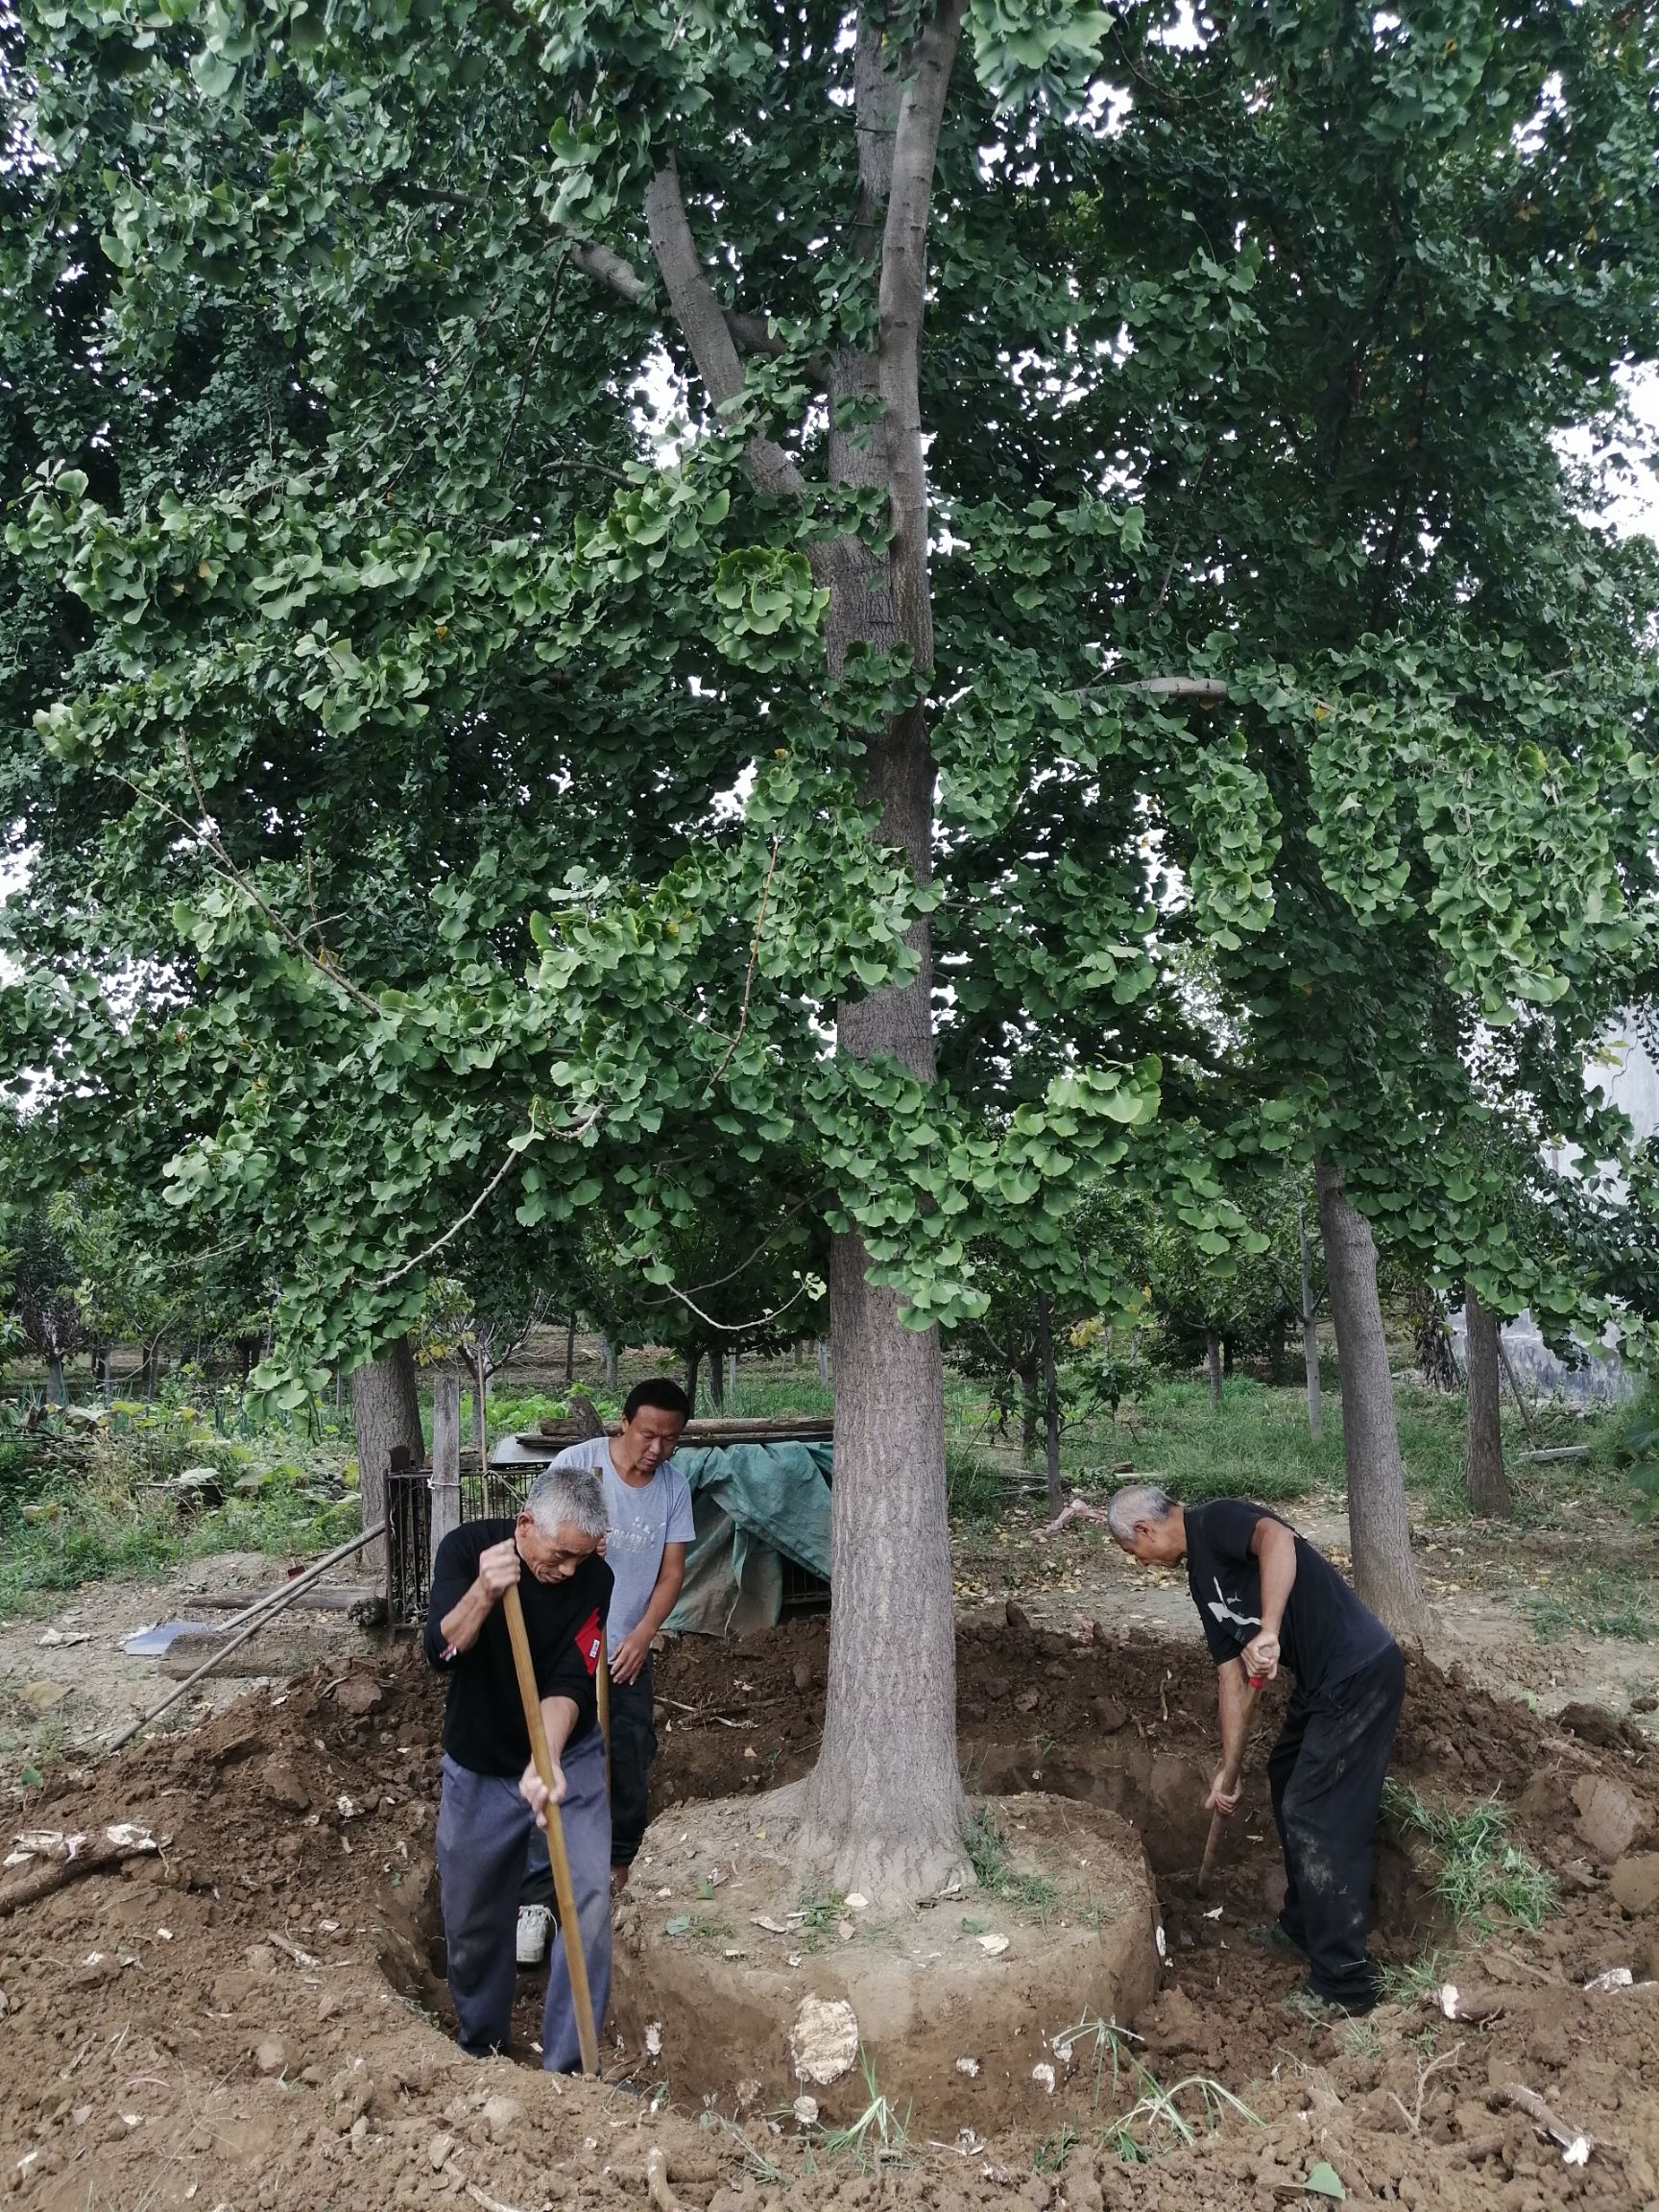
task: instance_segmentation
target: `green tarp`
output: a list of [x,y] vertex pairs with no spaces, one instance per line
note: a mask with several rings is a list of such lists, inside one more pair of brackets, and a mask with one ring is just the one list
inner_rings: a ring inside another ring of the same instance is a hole
[[750,1634],[777,1623],[781,1608],[783,1557],[828,1582],[830,1571],[830,1492],[831,1446],[827,1443],[777,1443],[680,1449],[674,1456],[691,1490],[696,1533],[680,1599],[664,1625],[670,1630],[727,1636]]

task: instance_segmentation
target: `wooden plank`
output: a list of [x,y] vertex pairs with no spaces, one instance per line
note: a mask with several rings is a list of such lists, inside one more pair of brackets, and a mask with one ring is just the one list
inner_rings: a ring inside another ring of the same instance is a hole
[[[293,1601],[295,1609],[327,1612],[350,1610],[359,1605],[383,1603],[383,1594],[371,1586],[358,1584],[319,1585],[301,1592]],[[183,1592],[180,1598],[181,1610],[224,1611],[233,1612],[247,1606],[251,1595],[245,1590],[204,1593]]]

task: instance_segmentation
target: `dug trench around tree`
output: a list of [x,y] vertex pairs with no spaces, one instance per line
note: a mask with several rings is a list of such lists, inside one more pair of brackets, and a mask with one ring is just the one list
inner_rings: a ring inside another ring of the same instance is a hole
[[[1434,1804],[1504,1807],[1510,1839],[1558,1885],[1558,1907],[1535,1932],[1494,1909],[1489,1929],[1451,1936],[1432,1861],[1407,1834],[1382,1851],[1378,1950],[1399,1966],[1457,1941],[1455,1979],[1500,1992],[1481,2024],[1449,2023],[1410,1991],[1365,2023],[1305,2021],[1285,2007],[1297,1966],[1242,1939],[1271,1907],[1279,1864],[1260,1781],[1272,1711],[1262,1713],[1244,1800],[1212,1897],[1190,1890],[1203,1838],[1202,1783],[1214,1754],[1213,1680],[1199,1646],[1137,1636],[1082,1641],[997,1620],[961,1623],[957,1695],[965,1767],[1016,1848],[1020,1822],[1098,1820],[1149,1859],[1169,1961],[1120,2046],[1065,2034],[1080,2018],[1051,2020],[1029,2109],[943,2124],[893,2098],[889,2146],[798,2119],[764,2088],[756,2056],[709,2104],[669,2073],[661,2105],[648,2047],[607,2048],[607,2084],[553,2080],[521,2063],[468,2060],[445,2032],[431,1853],[441,1686],[406,1648],[259,1690],[200,1727],[84,1770],[59,1770],[17,1826],[94,1831],[116,1818],[152,1825],[162,1850],[21,1910],[0,1928],[0,2029],[9,2075],[3,2173],[22,2203],[81,2211],[89,2200],[315,2210],[344,2202],[436,2208],[484,2198],[529,2212],[554,2201],[607,2212],[644,2201],[647,2153],[661,2151],[682,2212],[856,2212],[872,2188],[908,2212],[974,2212],[1019,2198],[1071,2212],[1255,2212],[1329,2163],[1356,2200],[1479,2207],[1641,2206],[1659,2194],[1659,2004],[1642,1987],[1588,1993],[1581,1984],[1621,1965],[1640,1984],[1659,1962],[1659,1804],[1644,1738],[1605,1716],[1577,1711],[1563,1727],[1414,1662],[1396,1760],[1398,1777]],[[737,1647],[676,1642],[660,1664],[660,1829],[711,1799],[738,1800],[729,1818],[760,1827],[766,1790],[805,1770],[818,1739],[824,1626],[807,1622]],[[1594,2139],[1588,2165],[1570,2168],[1505,2097],[1512,2082],[1533,2091]],[[683,1902],[640,1864],[630,1910],[670,1918],[721,1915],[729,1883]],[[1005,1971],[1029,1928],[1014,1895],[952,1908],[1011,1936]],[[834,1906],[819,1899],[821,1950],[802,1948],[800,1981],[841,1942]],[[541,1977],[523,1974],[526,2041],[536,2032]],[[964,2056],[1013,2061],[991,2040]]]

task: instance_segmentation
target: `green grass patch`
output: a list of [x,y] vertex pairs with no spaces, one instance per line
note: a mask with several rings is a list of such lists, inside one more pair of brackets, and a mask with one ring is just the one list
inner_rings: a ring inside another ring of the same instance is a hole
[[[322,1551],[360,1526],[360,1503],[315,1450],[294,1457],[294,1437],[278,1431],[268,1441],[276,1464],[263,1464],[254,1450],[216,1434],[194,1415],[138,1407],[116,1412],[101,1428],[7,1447],[0,1468],[0,1614],[38,1609],[55,1595],[109,1577],[156,1578],[191,1557],[235,1550],[287,1553]],[[210,1506],[164,1487],[192,1467],[205,1470],[223,1501]]]
[[864,2112],[844,2127],[822,2129],[817,2140],[828,2158],[845,2160],[862,2172],[906,2161],[910,2155],[909,2129],[912,2109],[907,2104],[902,2114],[878,2089],[872,2062],[861,2046],[858,2060],[868,2095]]
[[1436,1950],[1426,1952],[1404,1966],[1382,1966],[1380,1975],[1382,1997],[1389,2004],[1414,2008],[1447,1981],[1455,1963],[1455,1954]]
[[1520,1601],[1538,1642],[1549,1645],[1573,1637],[1615,1638],[1641,1643],[1659,1641],[1659,1594],[1655,1593],[1650,1562],[1644,1558],[1600,1557],[1592,1564],[1575,1565],[1557,1575],[1549,1588],[1526,1590]]
[[1177,1381],[1152,1382],[1133,1403],[1125,1402],[1115,1424],[1101,1424],[1100,1454],[1089,1473],[1097,1483],[1114,1480],[1098,1461],[1132,1456],[1184,1502],[1196,1503],[1222,1496],[1244,1496],[1265,1503],[1286,1502],[1310,1495],[1337,1493],[1344,1482],[1339,1410],[1334,1403],[1328,1409],[1323,1438],[1316,1445],[1308,1432],[1305,1400],[1299,1391],[1269,1388],[1249,1379],[1236,1378],[1225,1383],[1220,1407],[1213,1407],[1206,1384]]
[[1431,1805],[1414,1790],[1392,1781],[1384,1787],[1383,1808],[1399,1826],[1421,1836],[1439,1863],[1433,1891],[1445,1902],[1458,1927],[1488,1934],[1498,1917],[1516,1922],[1535,1933],[1557,1907],[1556,1879],[1510,1840],[1508,1810],[1491,1799],[1465,1810]]
[[948,1509],[952,1521],[977,1524],[997,1521],[1010,1500],[1009,1487],[996,1462],[984,1452],[970,1446],[951,1444],[946,1450],[946,1472]]
[[1044,1926],[1061,1899],[1058,1884],[1045,1876],[1015,1869],[1006,1841],[987,1806],[981,1804],[971,1822],[964,1841],[980,1891],[1011,1905]]

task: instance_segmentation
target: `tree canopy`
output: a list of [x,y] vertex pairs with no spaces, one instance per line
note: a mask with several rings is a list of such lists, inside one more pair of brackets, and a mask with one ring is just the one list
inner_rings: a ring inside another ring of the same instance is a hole
[[[830,1234],[840,1372],[933,1403],[937,1346],[912,1370],[898,1339],[980,1311],[986,1249],[1060,1297],[1082,1288],[1075,1209],[1130,1180],[1224,1262],[1255,1238],[1227,1184],[1233,1162],[1327,1154],[1380,1235],[1499,1301],[1577,1302],[1472,1169],[1491,1128],[1609,1151],[1581,1081],[1585,1043],[1645,982],[1653,942],[1652,547],[1614,541],[1558,445],[1568,429],[1621,434],[1617,370],[1659,353],[1653,20],[1612,0],[1234,7],[896,0],[857,8],[429,0],[59,0],[6,35],[15,121],[1,292],[11,575],[4,812],[29,878],[5,908],[7,1053],[36,1070],[59,1157],[164,1189],[185,1237],[236,1235],[282,1283],[276,1391],[400,1338],[440,1271],[605,1208],[624,1263],[657,1285],[736,1190]],[[887,1448],[920,1469],[890,1546],[943,1545],[939,1439],[878,1438],[849,1424],[848,1465]],[[838,1545],[868,1529],[875,1489],[837,1479]]]

